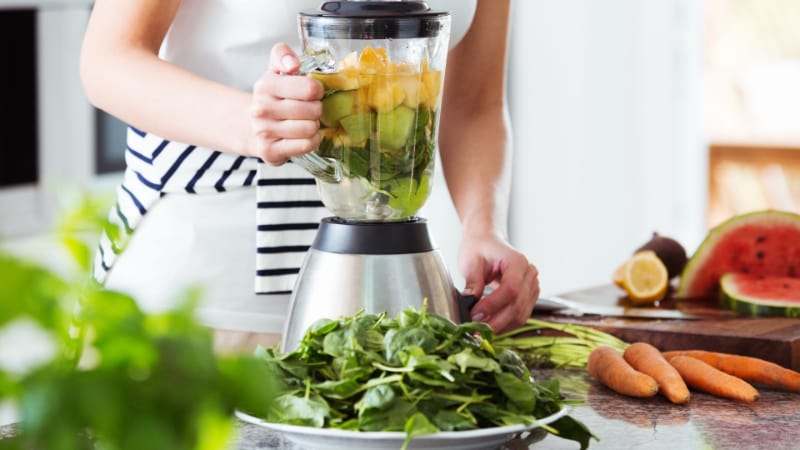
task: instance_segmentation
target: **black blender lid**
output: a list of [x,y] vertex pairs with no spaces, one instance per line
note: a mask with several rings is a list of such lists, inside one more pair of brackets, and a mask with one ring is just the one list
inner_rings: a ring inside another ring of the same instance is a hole
[[399,1],[395,0],[375,1],[330,1],[322,3],[318,9],[300,11],[301,26],[305,28],[309,37],[332,39],[357,39],[422,38],[437,37],[445,28],[442,22],[451,15],[447,12],[431,10],[425,1]]

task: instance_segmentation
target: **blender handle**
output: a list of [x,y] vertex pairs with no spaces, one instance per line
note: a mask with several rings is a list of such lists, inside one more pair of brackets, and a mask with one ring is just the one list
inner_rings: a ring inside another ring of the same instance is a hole
[[460,323],[464,323],[472,321],[471,311],[479,299],[479,297],[475,295],[469,295],[463,296],[460,292],[456,291],[456,300],[457,304]]
[[292,156],[290,160],[310,173],[319,180],[329,183],[339,183],[341,180],[341,171],[339,166],[332,158],[324,158],[313,152]]
[[[307,153],[290,157],[290,160],[307,171],[316,178],[321,181],[329,183],[339,183],[341,180],[341,169],[337,161],[331,158],[325,158],[312,151]],[[308,50],[299,56],[300,63],[298,71],[294,73],[301,76],[313,70],[328,71],[335,69],[335,61],[330,51],[326,49],[314,51]]]

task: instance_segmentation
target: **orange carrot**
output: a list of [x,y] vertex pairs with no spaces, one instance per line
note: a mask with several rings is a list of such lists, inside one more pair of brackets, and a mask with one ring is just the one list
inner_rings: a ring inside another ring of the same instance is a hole
[[666,357],[681,354],[699,359],[724,372],[752,383],[757,383],[767,387],[800,393],[800,372],[785,368],[779,365],[762,359],[740,355],[700,350],[684,350],[682,351],[669,351],[664,353]]
[[698,359],[689,356],[678,355],[671,356],[668,360],[677,370],[689,386],[716,396],[734,399],[748,402],[752,402],[758,399],[760,395],[756,389],[745,381],[737,377],[728,374]]
[[589,374],[614,391],[621,394],[634,397],[653,397],[658,391],[658,385],[653,378],[634,369],[624,360],[621,353],[613,347],[606,345],[599,345],[592,350],[588,358],[587,370]]
[[657,382],[660,392],[664,394],[672,403],[680,404],[687,403],[690,399],[690,392],[686,384],[678,371],[667,361],[659,350],[651,344],[644,342],[635,342],[628,346],[623,354],[623,358],[636,370],[650,376]]

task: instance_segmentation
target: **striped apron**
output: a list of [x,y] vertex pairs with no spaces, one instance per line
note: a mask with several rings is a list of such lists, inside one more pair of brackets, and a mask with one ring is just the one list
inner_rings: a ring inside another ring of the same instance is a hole
[[[314,178],[292,163],[277,168],[263,163],[258,158],[241,156],[170,141],[129,126],[127,133],[126,168],[123,180],[117,189],[116,201],[109,214],[109,220],[114,226],[101,236],[94,261],[93,276],[99,283],[104,283],[136,230],[152,208],[165,196],[184,195],[212,195],[242,188],[256,188],[257,210],[251,226],[256,236],[256,246],[250,254],[242,254],[240,258],[255,258],[255,294],[286,294],[291,292],[307,249],[314,238],[320,219],[328,213],[319,199]],[[215,211],[207,211],[207,215],[214,215]]]

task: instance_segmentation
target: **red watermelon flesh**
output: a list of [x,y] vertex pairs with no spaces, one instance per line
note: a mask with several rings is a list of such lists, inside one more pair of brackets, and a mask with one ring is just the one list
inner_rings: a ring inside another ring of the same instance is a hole
[[765,276],[765,277],[739,273],[730,273],[724,275],[721,280],[722,295],[719,303],[724,307],[755,316],[771,316],[800,317],[800,278],[773,276]]
[[688,262],[682,274],[677,293],[678,297],[709,298],[719,298],[719,279],[726,273],[742,273],[760,276],[800,277],[800,215],[783,211],[767,210],[738,215],[713,228]]
[[796,302],[800,307],[800,278],[785,277],[777,276],[759,276],[748,274],[733,274],[730,281],[735,287],[737,293],[742,296],[762,299],[766,302],[773,301],[777,303],[786,302]]

